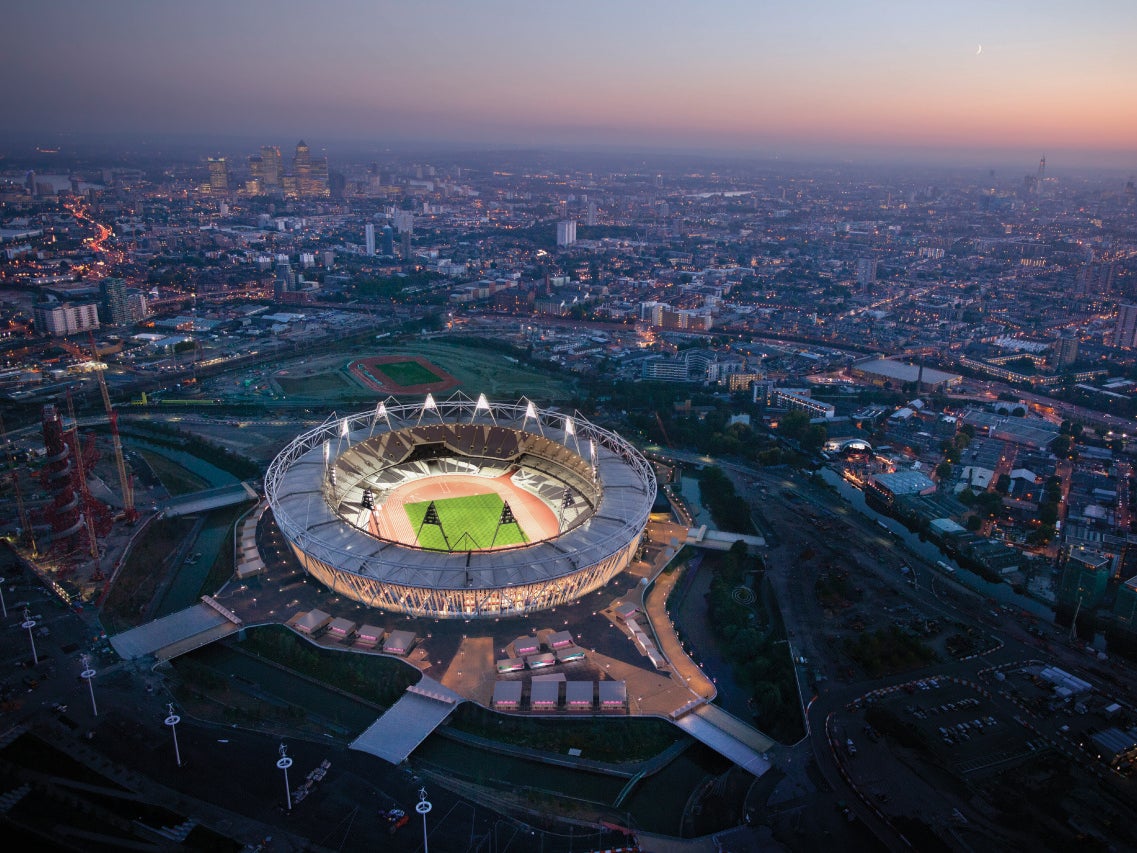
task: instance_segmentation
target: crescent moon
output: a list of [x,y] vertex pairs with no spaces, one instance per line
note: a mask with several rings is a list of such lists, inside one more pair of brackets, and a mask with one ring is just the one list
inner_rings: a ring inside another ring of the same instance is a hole
[[982,52],[982,46],[983,45],[979,44],[977,50],[976,55],[980,55]]

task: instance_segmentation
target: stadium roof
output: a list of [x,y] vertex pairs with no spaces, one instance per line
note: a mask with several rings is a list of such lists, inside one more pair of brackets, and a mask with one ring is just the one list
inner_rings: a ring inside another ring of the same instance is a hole
[[[592,515],[555,539],[509,549],[450,553],[408,547],[373,536],[337,515],[325,498],[328,446],[336,443],[355,444],[385,430],[411,429],[418,406],[401,422],[394,417],[375,422],[370,412],[327,424],[298,438],[273,464],[266,481],[277,525],[309,555],[340,570],[385,583],[440,589],[491,589],[553,580],[598,563],[622,551],[643,528],[657,489],[649,466],[622,438],[578,419],[539,411],[540,420],[527,415],[523,406],[494,409],[496,425],[537,434],[571,449],[587,445],[594,438],[596,475],[601,485],[601,497]],[[490,415],[474,413],[487,422]]]
[[888,359],[874,359],[856,363],[853,369],[864,373],[868,373],[903,382],[914,382],[918,379],[925,385],[955,384],[963,380],[960,375],[937,370],[926,366],[921,369],[919,365],[912,365]]

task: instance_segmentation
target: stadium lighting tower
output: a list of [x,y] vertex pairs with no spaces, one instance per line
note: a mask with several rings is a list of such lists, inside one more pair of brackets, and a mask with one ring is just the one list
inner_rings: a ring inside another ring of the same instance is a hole
[[83,669],[79,676],[88,683],[92,707],[93,715],[97,717],[98,715],[97,707],[93,691],[93,679],[96,673],[95,669],[90,664],[90,656],[84,653],[80,658],[81,665]]
[[288,774],[288,769],[293,765],[293,760],[287,756],[285,743],[281,742],[278,750],[280,758],[276,763],[276,767],[283,771],[286,793],[286,807],[288,811],[291,811],[292,802]]
[[426,815],[432,810],[432,805],[427,799],[427,792],[424,786],[419,792],[420,801],[416,804],[415,809],[422,816],[423,822],[423,853],[429,853],[426,820]]
[[174,713],[174,707],[172,702],[167,704],[168,716],[164,719],[164,724],[169,727],[172,733],[175,752],[176,763],[179,769],[182,765],[176,731],[176,726],[180,721],[180,716]]
[[31,616],[30,611],[25,607],[23,612],[24,620],[21,624],[21,627],[27,629],[32,651],[34,664],[38,665],[38,656],[34,641],[34,637],[32,632],[37,623]]

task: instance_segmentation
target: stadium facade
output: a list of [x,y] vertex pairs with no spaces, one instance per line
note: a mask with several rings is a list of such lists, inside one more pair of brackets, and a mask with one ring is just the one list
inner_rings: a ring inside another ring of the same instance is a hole
[[[482,395],[476,401],[459,394],[444,401],[402,405],[392,398],[365,412],[333,418],[293,440],[275,459],[266,473],[266,493],[275,522],[307,572],[334,592],[382,610],[416,616],[471,619],[523,615],[570,602],[606,584],[634,560],[656,495],[656,479],[650,463],[623,438],[578,416],[541,408],[526,400],[507,404],[491,403]],[[382,535],[374,520],[391,494],[411,483],[442,482],[456,475],[501,480],[541,501],[556,521],[539,539],[508,547],[478,547],[452,530],[453,547],[443,550],[420,547],[414,535]]]

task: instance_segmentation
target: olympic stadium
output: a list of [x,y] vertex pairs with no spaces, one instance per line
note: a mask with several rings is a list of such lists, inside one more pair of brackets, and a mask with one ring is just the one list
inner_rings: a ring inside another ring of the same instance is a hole
[[570,602],[606,584],[634,560],[657,491],[651,464],[623,438],[580,417],[538,407],[528,400],[499,404],[458,394],[444,401],[403,404],[391,397],[370,411],[335,417],[294,439],[270,464],[264,488],[276,524],[307,573],[336,593],[385,611],[436,618],[474,619],[524,615]]

